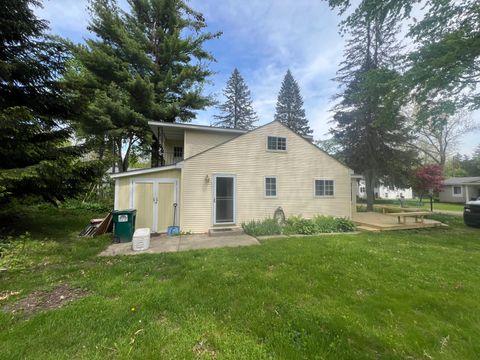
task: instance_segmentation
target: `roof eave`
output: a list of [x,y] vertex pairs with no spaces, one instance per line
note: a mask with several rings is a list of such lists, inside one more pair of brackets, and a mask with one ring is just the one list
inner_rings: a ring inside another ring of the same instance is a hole
[[183,161],[180,162],[174,165],[165,166],[152,168],[141,169],[128,171],[119,173],[111,174],[110,173],[110,177],[113,179],[132,176],[160,172],[169,170],[182,169],[183,167]]
[[219,132],[237,134],[243,134],[249,131],[247,130],[239,129],[225,128],[209,126],[192,124],[169,123],[157,121],[149,121],[148,124],[152,126],[171,128],[194,130],[212,132]]

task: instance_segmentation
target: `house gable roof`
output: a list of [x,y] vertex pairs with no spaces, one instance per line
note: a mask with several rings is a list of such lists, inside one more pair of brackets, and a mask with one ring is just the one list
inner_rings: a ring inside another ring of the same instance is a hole
[[161,126],[165,125],[171,127],[176,127],[202,129],[208,132],[210,129],[227,130],[226,132],[231,132],[232,130],[238,133],[238,135],[219,144],[187,158],[175,165],[142,169],[136,169],[124,172],[114,174],[110,174],[110,178],[117,178],[158,172],[175,169],[182,169],[184,162],[188,161],[226,144],[252,132],[254,132],[271,124],[276,123],[286,129],[294,135],[300,138],[314,148],[350,171],[351,175],[355,177],[353,170],[346,165],[339,161],[317,146],[311,141],[314,137],[310,136],[303,136],[298,134],[280,122],[276,120],[258,127],[249,131],[236,129],[232,129],[216,128],[208,126],[197,125],[175,124],[159,122],[149,122],[150,125],[157,125]]
[[184,160],[185,162],[197,157],[210,151],[225,145],[241,137],[256,131],[277,122],[281,126],[286,129],[294,135],[300,138],[314,148],[319,151],[350,171],[353,176],[354,171],[346,165],[341,162],[314,144],[308,139],[313,139],[313,137],[309,136],[308,137],[300,135],[295,132],[277,120],[272,121],[247,132],[241,135],[228,140],[213,147],[205,150],[190,157]]

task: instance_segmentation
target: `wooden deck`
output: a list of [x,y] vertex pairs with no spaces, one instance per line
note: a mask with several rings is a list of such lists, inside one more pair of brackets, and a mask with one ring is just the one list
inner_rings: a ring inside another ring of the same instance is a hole
[[414,218],[407,218],[405,223],[401,223],[399,224],[396,217],[390,216],[375,212],[358,212],[353,214],[353,221],[356,223],[359,230],[368,231],[382,231],[401,230],[425,228],[441,227],[446,225],[438,221],[427,219],[425,219],[423,223],[416,223]]

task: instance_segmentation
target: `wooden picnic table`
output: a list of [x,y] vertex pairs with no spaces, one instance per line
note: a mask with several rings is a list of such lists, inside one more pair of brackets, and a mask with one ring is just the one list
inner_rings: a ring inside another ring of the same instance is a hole
[[[398,223],[401,224],[405,224],[406,222],[406,218],[409,217],[414,217],[416,223],[419,222],[424,223],[424,216],[427,216],[432,214],[431,212],[425,211],[418,211],[416,212],[412,212],[392,213],[387,213],[384,215],[393,216],[394,216],[398,218]],[[417,220],[421,219],[420,220],[420,221]],[[402,221],[403,218],[403,223]]]
[[402,208],[394,206],[382,205],[374,205],[375,208],[377,208],[381,209],[383,214],[386,214],[390,212],[396,212],[400,211],[405,212],[417,212],[424,211],[424,210],[417,208]]

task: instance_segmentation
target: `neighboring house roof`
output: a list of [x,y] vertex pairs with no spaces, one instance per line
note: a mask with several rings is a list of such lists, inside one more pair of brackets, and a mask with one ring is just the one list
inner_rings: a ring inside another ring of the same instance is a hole
[[480,177],[454,177],[444,180],[444,185],[461,185],[472,184],[476,184],[480,185]]

